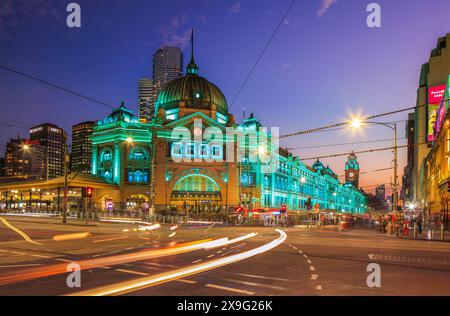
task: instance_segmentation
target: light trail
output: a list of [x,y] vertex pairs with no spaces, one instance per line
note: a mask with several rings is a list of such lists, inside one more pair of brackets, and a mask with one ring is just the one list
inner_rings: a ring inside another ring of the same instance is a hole
[[88,232],[79,232],[81,233],[76,233],[59,235],[55,235],[53,238],[54,241],[61,241],[76,240],[86,238],[92,235]]
[[264,245],[248,251],[227,257],[206,262],[183,268],[168,272],[124,282],[114,284],[80,292],[68,295],[71,296],[95,296],[118,295],[137,291],[155,285],[164,283],[200,273],[243,260],[268,251],[278,246],[286,240],[287,236],[285,232],[277,229],[276,231],[281,235],[278,238]]
[[[227,244],[234,240],[228,240],[228,238],[224,238],[216,240],[207,239],[184,243],[161,249],[157,249],[147,250],[124,254],[78,261],[72,261],[80,265],[81,270],[86,270],[122,264],[132,262],[175,255],[198,250],[209,249],[217,245]],[[12,271],[7,274],[9,275],[0,276],[0,285],[4,285],[31,280],[33,279],[47,277],[66,273],[67,264],[56,264],[37,268],[35,269],[27,269]]]
[[25,233],[19,229],[10,224],[7,220],[2,217],[0,217],[0,221],[2,221],[5,226],[6,226],[20,235],[24,238],[24,240],[30,243],[38,245],[42,245],[43,244],[34,241]]

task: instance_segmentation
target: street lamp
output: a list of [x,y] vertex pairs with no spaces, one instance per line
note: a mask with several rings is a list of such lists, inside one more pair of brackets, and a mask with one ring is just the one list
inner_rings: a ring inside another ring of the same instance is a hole
[[393,204],[394,214],[397,221],[397,215],[398,197],[397,193],[398,179],[397,171],[398,167],[398,161],[397,156],[398,158],[397,137],[397,123],[387,123],[379,122],[365,121],[358,118],[355,118],[348,122],[354,128],[359,128],[366,124],[380,125],[384,126],[390,129],[394,132],[394,165],[393,194]]

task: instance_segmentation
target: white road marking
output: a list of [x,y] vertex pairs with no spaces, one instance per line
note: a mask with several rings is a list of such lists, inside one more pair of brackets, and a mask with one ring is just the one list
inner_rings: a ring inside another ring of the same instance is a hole
[[293,247],[292,245],[293,249],[298,250],[298,248],[294,246]]
[[284,281],[291,281],[288,279],[272,277],[263,276],[247,274],[237,273],[231,273],[233,274],[248,277],[252,278],[265,279],[269,280]]
[[233,288],[222,286],[211,284],[207,284],[206,287],[218,289],[226,291],[234,292],[236,293],[250,295],[254,295],[255,293],[255,292],[243,290]]
[[310,270],[313,271],[315,271],[315,267],[314,266],[310,266]]
[[321,285],[317,285],[316,288],[318,290],[322,290],[323,289]]
[[214,254],[207,256],[207,258],[211,258],[215,256]]
[[138,275],[144,276],[148,276],[149,274],[147,273],[135,271],[123,269],[116,269],[115,271],[126,273]]
[[21,252],[11,251],[10,253],[16,254],[19,255],[27,255],[25,253]]
[[300,254],[304,254],[303,253],[300,249],[299,252]]
[[308,259],[307,262],[310,264],[312,264],[312,261]]
[[198,259],[200,260],[193,261],[192,264],[198,263],[204,260],[202,259]]
[[223,278],[223,280],[240,284],[258,287],[266,288],[280,291],[284,291],[285,289],[285,288],[278,286],[269,285],[260,283],[237,280],[233,279]]
[[311,280],[317,280],[319,276],[320,275],[312,274],[311,276]]
[[309,257],[305,254],[302,255],[306,258],[307,258]]

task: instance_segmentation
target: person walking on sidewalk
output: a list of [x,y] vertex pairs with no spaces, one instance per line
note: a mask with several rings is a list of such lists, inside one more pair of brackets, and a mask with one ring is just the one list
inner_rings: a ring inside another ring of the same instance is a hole
[[409,223],[407,219],[405,218],[403,222],[403,236],[407,237],[408,235],[409,237]]
[[418,218],[417,222],[418,234],[421,239],[422,231],[422,219],[420,218]]

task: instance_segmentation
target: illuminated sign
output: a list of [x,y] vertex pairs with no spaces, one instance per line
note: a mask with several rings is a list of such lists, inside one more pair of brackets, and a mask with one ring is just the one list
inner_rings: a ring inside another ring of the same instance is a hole
[[428,109],[427,132],[427,141],[432,142],[435,140],[434,135],[434,127],[436,120],[440,104],[444,96],[446,85],[442,85],[428,88]]
[[447,84],[444,88],[444,93],[442,97],[441,95],[441,99],[440,104],[438,108],[436,117],[433,130],[433,140],[436,140],[442,128],[447,111],[449,106],[450,90],[450,75],[449,75]]

